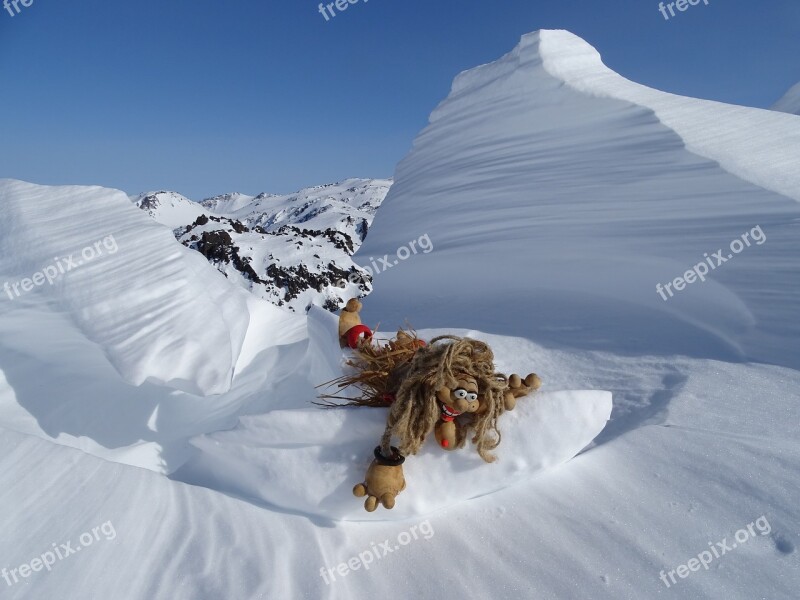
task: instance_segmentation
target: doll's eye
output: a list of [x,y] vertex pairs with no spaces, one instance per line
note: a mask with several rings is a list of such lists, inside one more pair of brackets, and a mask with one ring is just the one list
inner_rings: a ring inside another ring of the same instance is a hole
[[477,393],[470,393],[468,394],[468,398],[470,401],[474,401],[478,399],[478,397]]
[[467,397],[468,393],[466,390],[462,389],[458,388],[460,389],[457,389],[453,392],[455,397],[459,399],[463,399]]

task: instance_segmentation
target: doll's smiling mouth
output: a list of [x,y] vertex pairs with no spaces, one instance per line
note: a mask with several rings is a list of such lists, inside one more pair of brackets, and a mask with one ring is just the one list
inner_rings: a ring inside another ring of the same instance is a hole
[[454,418],[462,414],[461,412],[454,409],[445,404],[441,404],[441,411],[443,416],[451,418]]

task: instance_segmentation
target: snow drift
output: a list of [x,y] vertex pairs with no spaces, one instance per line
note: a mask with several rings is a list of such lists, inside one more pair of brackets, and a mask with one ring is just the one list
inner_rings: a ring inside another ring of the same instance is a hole
[[[0,204],[4,212],[0,242],[0,282],[9,283],[0,300],[0,371],[0,410],[3,426],[76,447],[103,457],[162,472],[172,471],[188,458],[190,436],[232,424],[253,391],[247,386],[264,386],[264,379],[279,373],[258,371],[270,363],[270,349],[305,337],[305,322],[234,287],[200,255],[179,245],[170,232],[132,205],[122,192],[95,187],[47,187],[3,179],[0,183]],[[37,280],[36,273],[55,274],[48,280],[22,287],[26,279]]]
[[[800,120],[789,115],[680,97],[634,84],[604,67],[595,49],[567,31],[544,31],[524,36],[517,48],[496,62],[463,73],[456,78],[450,96],[439,105],[401,164],[368,239],[354,258],[363,266],[384,255],[391,257],[407,241],[427,232],[436,249],[378,274],[366,313],[369,321],[396,324],[408,318],[415,327],[470,327],[534,339],[551,346],[639,353],[676,354],[738,360],[751,359],[798,367],[800,355],[788,341],[800,337],[800,307],[795,298],[800,285],[800,265],[792,258],[800,253],[800,169]],[[725,262],[707,278],[664,300],[656,290],[715,253],[759,225],[768,239]]]
[[[4,211],[0,276],[6,282],[19,282],[50,266],[63,267],[51,285],[46,283],[21,296],[5,294],[0,308],[6,319],[19,318],[28,311],[41,311],[75,323],[85,337],[98,345],[127,382],[136,385],[150,381],[201,394],[227,392],[248,327],[247,295],[231,291],[224,278],[209,268],[202,257],[177,245],[168,232],[135,209],[123,193],[100,188],[72,187],[51,188],[5,180],[0,182],[0,202]],[[94,249],[98,257],[87,261],[96,242],[109,238],[116,243]],[[64,262],[72,255],[74,266]]]

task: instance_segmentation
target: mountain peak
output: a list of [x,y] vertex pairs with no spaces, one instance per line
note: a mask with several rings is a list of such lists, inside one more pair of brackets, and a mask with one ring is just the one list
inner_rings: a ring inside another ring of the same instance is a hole
[[795,115],[800,115],[800,82],[798,82],[785,93],[771,108],[771,110],[788,113]]
[[[758,186],[800,201],[800,171],[793,167],[800,162],[800,125],[791,117],[758,109],[681,96],[647,87],[627,79],[606,66],[599,52],[588,42],[567,30],[541,30],[521,36],[518,46],[495,62],[479,66],[459,74],[454,81],[451,93],[432,113],[430,122],[451,121],[454,114],[472,113],[492,95],[505,94],[511,98],[525,98],[525,106],[539,106],[559,87],[564,85],[587,97],[612,99],[634,105],[654,114],[662,124],[676,133],[691,152],[717,162],[729,172]],[[789,93],[800,104],[800,89]],[[476,118],[485,119],[486,114],[476,114]],[[741,123],[740,127],[731,127],[730,123]],[[550,78],[541,78],[542,71]]]

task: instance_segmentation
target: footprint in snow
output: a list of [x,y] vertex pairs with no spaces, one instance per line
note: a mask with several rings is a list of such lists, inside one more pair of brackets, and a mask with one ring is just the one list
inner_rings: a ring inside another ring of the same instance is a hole
[[795,552],[795,547],[793,543],[782,534],[774,534],[772,537],[773,543],[775,544],[775,548],[782,554],[789,555]]

